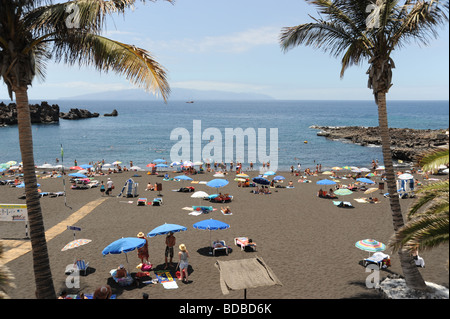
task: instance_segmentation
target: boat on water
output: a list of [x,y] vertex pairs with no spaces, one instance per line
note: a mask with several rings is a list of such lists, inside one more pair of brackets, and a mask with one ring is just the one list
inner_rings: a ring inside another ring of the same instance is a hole
[[191,100],[192,101],[189,101],[185,102],[191,104],[195,102]]

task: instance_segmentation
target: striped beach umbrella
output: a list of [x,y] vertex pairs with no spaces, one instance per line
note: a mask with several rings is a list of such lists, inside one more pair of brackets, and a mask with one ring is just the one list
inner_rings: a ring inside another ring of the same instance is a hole
[[87,239],[77,239],[75,240],[74,240],[65,245],[61,250],[62,251],[64,251],[79,247],[86,244],[90,243],[93,240]]
[[373,252],[384,251],[386,248],[385,244],[384,244],[373,239],[363,239],[365,240],[361,240],[355,243],[355,246],[360,249],[366,251],[368,251],[370,256],[370,252]]

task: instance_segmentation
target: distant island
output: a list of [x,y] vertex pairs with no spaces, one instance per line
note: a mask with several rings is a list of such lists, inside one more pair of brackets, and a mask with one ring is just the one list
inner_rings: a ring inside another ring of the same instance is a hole
[[[169,97],[168,101],[183,101],[187,102],[191,101],[210,100],[238,101],[249,100],[274,100],[274,98],[268,95],[253,93],[241,93],[222,91],[202,90],[198,90],[177,88],[173,88]],[[59,100],[95,100],[93,101],[107,100],[124,101],[128,100],[149,101],[162,100],[162,98],[146,92],[141,89],[129,89],[125,90],[110,91],[86,94],[69,97],[60,97]]]

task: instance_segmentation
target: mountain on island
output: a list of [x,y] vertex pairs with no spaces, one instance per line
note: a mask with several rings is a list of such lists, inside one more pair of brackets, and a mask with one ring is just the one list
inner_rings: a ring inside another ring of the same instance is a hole
[[[255,93],[240,93],[223,91],[203,90],[186,89],[178,88],[173,88],[169,97],[169,101],[187,101],[210,100],[236,100],[234,101],[243,100],[273,100],[274,98],[268,95]],[[162,100],[162,98],[146,92],[140,89],[126,89],[128,90],[108,91],[81,95],[69,97],[60,97],[61,100],[137,100],[141,101],[150,100]]]

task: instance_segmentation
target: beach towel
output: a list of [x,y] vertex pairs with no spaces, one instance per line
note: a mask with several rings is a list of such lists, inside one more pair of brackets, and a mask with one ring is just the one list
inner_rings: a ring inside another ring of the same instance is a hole
[[165,271],[159,270],[160,271],[155,271],[156,278],[157,278],[159,283],[163,283],[167,282],[174,281],[174,280],[169,271]]

